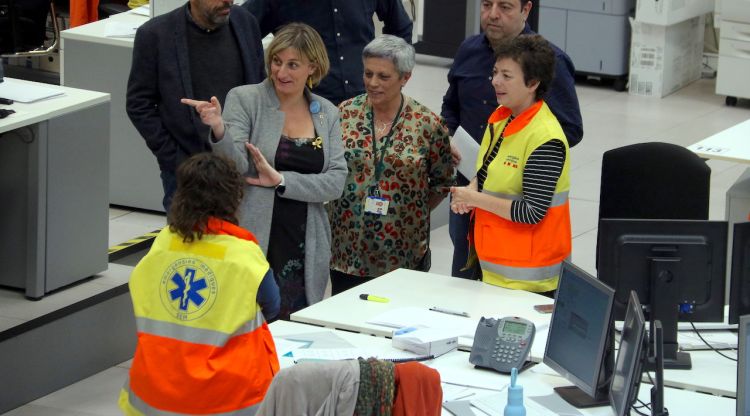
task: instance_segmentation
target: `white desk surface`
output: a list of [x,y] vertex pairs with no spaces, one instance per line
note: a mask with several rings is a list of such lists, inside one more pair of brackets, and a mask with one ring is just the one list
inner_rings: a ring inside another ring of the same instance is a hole
[[[510,381],[508,376],[491,371],[475,369],[468,361],[468,352],[456,351],[423,363],[435,369],[441,374],[441,382],[452,383],[478,387],[470,390],[477,396],[493,392],[480,387],[502,390]],[[665,403],[672,415],[712,414],[723,415],[734,414],[735,400],[729,398],[669,388],[665,388]],[[385,350],[390,348],[390,340],[380,337],[323,328],[288,321],[277,321],[269,325],[274,337],[324,331],[332,331],[356,347],[376,347]],[[519,383],[524,386],[525,401],[531,396],[554,395],[553,388],[572,384],[541,363],[519,375]],[[610,407],[579,409],[583,415],[613,415]],[[642,384],[638,396],[645,402],[650,402],[650,385]],[[281,368],[293,365],[292,358],[281,358]],[[444,416],[451,414],[443,409]],[[478,415],[482,413],[474,409]],[[556,400],[563,401],[558,396]]]
[[0,133],[5,132],[70,113],[102,103],[110,101],[110,94],[60,86],[56,86],[28,81],[14,79],[16,82],[27,83],[31,85],[40,85],[62,90],[66,94],[31,103],[15,103],[9,106],[3,105],[0,108],[11,109],[17,112],[0,120]]
[[703,158],[718,159],[742,163],[750,163],[750,120],[745,121],[720,132],[692,145],[687,148]]
[[115,21],[133,24],[134,29],[149,20],[149,17],[127,12],[114,15],[112,17],[62,31],[60,36],[63,40],[67,39],[85,41],[133,48],[134,38],[120,37],[109,37],[105,36],[105,28],[108,21]]
[[[720,356],[715,351],[690,351],[692,363],[692,369],[687,371],[683,370],[664,370],[664,382],[666,386],[730,397],[736,397],[737,363]],[[724,350],[724,354],[736,358],[737,350]]]
[[[540,361],[544,351],[547,329],[551,315],[537,313],[532,306],[539,304],[552,304],[553,300],[543,296],[525,291],[505,289],[478,281],[457,278],[431,273],[426,273],[403,269],[399,269],[292,314],[291,319],[295,321],[381,336],[390,336],[394,328],[368,324],[367,321],[388,310],[405,307],[422,307],[426,309],[436,306],[454,310],[468,312],[475,325],[481,317],[500,318],[506,316],[518,316],[533,321],[538,328],[531,353],[533,361]],[[388,298],[391,301],[386,304],[358,299],[360,294],[369,294]],[[460,348],[471,347],[471,339],[459,338]]]
[[[391,328],[365,323],[370,319],[390,309],[411,306],[425,307],[438,306],[468,312],[476,322],[481,317],[500,317],[510,315],[520,316],[534,321],[538,328],[531,352],[531,361],[540,362],[544,353],[550,315],[543,315],[533,310],[533,305],[552,302],[552,300],[530,292],[509,290],[475,281],[400,269],[294,313],[290,318],[294,321],[387,337],[393,332]],[[731,397],[736,396],[736,363],[726,359],[711,351],[692,351],[693,370],[665,370],[665,385],[700,392]],[[389,304],[360,300],[358,295],[364,293],[390,298]],[[471,339],[459,338],[460,349],[471,349]],[[733,351],[726,351],[731,357],[737,354]]]

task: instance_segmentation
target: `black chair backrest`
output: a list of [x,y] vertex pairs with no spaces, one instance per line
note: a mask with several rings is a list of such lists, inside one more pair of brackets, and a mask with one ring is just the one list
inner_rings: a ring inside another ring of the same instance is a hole
[[[641,219],[684,219],[707,220],[709,212],[710,168],[701,158],[686,148],[669,143],[651,142],[626,146],[605,152],[603,156],[600,191],[599,220],[606,218]],[[597,243],[595,263],[598,269],[599,243],[597,235]]]
[[0,0],[0,53],[11,53],[31,50],[37,48],[42,47],[46,38],[46,23],[50,8],[50,0]]
[[704,161],[691,151],[681,146],[667,143],[652,142],[630,145],[605,152],[603,156],[600,195],[599,218],[670,219],[686,219],[707,220],[709,211],[710,168]]

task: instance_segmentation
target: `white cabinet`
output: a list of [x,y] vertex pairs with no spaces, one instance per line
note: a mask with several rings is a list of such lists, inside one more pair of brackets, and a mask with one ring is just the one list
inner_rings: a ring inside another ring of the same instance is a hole
[[750,85],[747,81],[750,70],[750,0],[721,0],[720,11],[721,19],[718,69],[716,87],[716,94],[726,95],[726,104],[732,106],[736,104],[738,98],[750,98]]

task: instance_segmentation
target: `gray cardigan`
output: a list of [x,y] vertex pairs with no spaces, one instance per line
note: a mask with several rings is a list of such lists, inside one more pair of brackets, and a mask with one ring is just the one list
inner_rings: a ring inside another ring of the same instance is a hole
[[[317,133],[323,140],[324,170],[318,174],[303,174],[283,170],[285,189],[281,197],[308,202],[305,245],[305,289],[308,303],[313,304],[322,300],[329,277],[331,230],[323,203],[340,197],[348,174],[339,122],[339,113],[337,108],[327,100],[304,90],[309,101],[318,100],[322,106],[319,114],[311,114]],[[235,162],[239,170],[247,176],[257,177],[257,171],[245,147],[247,141],[258,147],[271,166],[274,166],[275,156],[282,132],[285,114],[279,110],[280,104],[271,81],[267,79],[259,84],[239,86],[230,90],[226,97],[223,115],[225,126],[225,137],[216,143],[209,139],[214,152],[227,156]],[[275,189],[247,185],[239,213],[240,225],[249,230],[256,236],[264,252],[267,253],[274,202]]]

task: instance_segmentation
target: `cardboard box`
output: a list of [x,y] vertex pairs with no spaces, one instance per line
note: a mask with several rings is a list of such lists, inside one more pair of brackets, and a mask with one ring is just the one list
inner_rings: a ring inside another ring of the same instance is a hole
[[635,20],[639,22],[660,25],[671,25],[704,15],[714,11],[715,4],[714,0],[638,0],[636,4],[636,9]]
[[701,16],[677,24],[666,26],[648,24],[636,21],[631,21],[632,27],[629,92],[633,95],[656,97],[663,97],[679,89],[700,78],[701,75],[705,17]]

